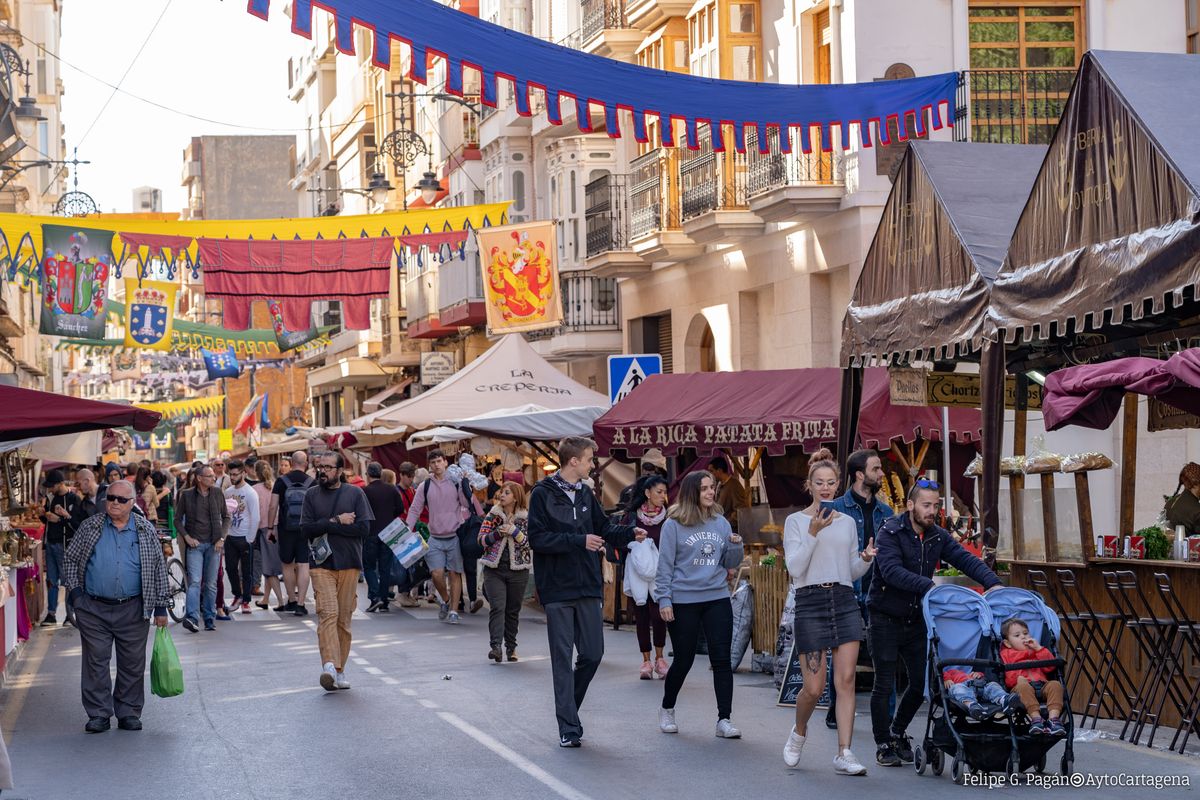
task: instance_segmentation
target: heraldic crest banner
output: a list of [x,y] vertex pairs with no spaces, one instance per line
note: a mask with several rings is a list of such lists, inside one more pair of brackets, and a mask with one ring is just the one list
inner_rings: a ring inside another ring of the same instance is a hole
[[125,346],[164,350],[170,350],[174,324],[175,299],[178,286],[174,283],[144,280],[140,282],[135,278],[126,278]]
[[105,322],[104,305],[107,292],[107,282],[113,266],[111,247],[113,232],[93,229],[85,230],[56,225],[43,225],[42,229],[44,253],[42,261],[42,296],[43,302],[39,331],[44,334],[96,340],[104,339]]
[[557,263],[557,248],[554,222],[547,221],[476,229],[486,301],[487,324],[490,333],[495,334],[540,330],[559,326],[564,321]]

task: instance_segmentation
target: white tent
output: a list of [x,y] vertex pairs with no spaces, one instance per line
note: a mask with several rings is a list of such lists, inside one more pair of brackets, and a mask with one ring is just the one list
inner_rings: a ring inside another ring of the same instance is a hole
[[475,434],[449,427],[440,426],[422,431],[412,435],[408,440],[406,444],[407,449],[411,450],[446,443],[461,441],[474,438]]
[[414,431],[431,427],[446,419],[466,419],[499,409],[511,409],[534,405],[546,410],[559,410],[586,407],[608,407],[606,397],[576,382],[545,360],[518,334],[510,334],[501,339],[481,356],[441,384],[411,399],[354,420],[350,428],[358,436],[360,431],[369,434],[399,433],[406,427]]
[[461,430],[500,439],[531,441],[555,441],[568,436],[592,436],[593,421],[608,410],[608,406],[587,406],[551,409],[534,403],[514,408],[502,408],[473,417],[459,420],[441,420],[443,424]]

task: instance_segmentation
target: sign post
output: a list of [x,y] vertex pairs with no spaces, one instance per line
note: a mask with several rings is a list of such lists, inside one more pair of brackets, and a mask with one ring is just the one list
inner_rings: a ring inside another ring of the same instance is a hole
[[658,354],[638,354],[634,355],[612,355],[608,357],[609,397],[613,405],[619,402],[650,376],[662,373],[662,357]]

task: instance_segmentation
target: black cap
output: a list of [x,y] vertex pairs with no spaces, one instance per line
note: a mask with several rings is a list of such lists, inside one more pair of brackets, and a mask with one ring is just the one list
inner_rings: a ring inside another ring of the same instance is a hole
[[45,474],[44,486],[49,487],[53,487],[65,482],[65,475],[60,469],[52,469]]

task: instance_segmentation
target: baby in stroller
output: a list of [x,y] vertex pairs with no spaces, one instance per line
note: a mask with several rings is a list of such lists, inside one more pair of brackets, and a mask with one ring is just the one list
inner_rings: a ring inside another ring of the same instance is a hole
[[970,671],[965,667],[948,667],[942,673],[943,683],[949,698],[963,706],[971,718],[980,721],[988,719],[999,713],[1007,715],[1017,708],[1021,702],[1017,692],[1007,692],[997,681],[988,681],[982,672]]
[[[1030,720],[1029,732],[1034,735],[1065,736],[1066,731],[1060,720],[1063,708],[1063,687],[1060,681],[1046,679],[1056,668],[1052,666],[1029,666],[1031,667],[1005,671],[1005,681],[1007,688],[1015,690],[1025,708]],[[1052,652],[1032,637],[1028,625],[1021,619],[1014,617],[1003,622],[1001,628],[1002,644],[1000,652],[1001,660],[1006,664],[1016,664],[1024,662],[1053,661],[1055,657]],[[1044,699],[1049,719],[1043,720],[1041,706]]]

